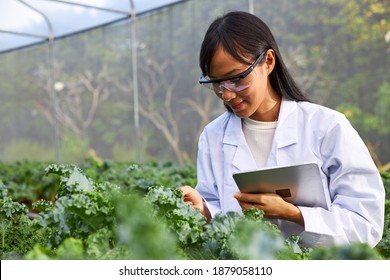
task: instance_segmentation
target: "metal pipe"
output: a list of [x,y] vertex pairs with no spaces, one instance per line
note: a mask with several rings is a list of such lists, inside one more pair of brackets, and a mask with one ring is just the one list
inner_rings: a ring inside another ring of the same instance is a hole
[[253,0],[248,0],[249,7],[248,11],[250,12],[248,13],[254,14],[254,4]]
[[131,10],[130,15],[131,13],[131,30],[132,52],[132,65],[133,89],[134,111],[134,123],[136,135],[137,149],[136,151],[137,155],[137,163],[141,162],[142,143],[141,138],[140,128],[139,121],[139,104],[138,85],[138,81],[137,58],[137,53],[136,20],[136,13],[135,6],[133,0],[129,0],[130,2]]
[[48,39],[48,36],[46,35],[35,34],[29,33],[19,32],[7,30],[0,30],[0,33],[7,33],[9,34],[22,36],[27,37],[31,37],[43,39]]
[[46,1],[55,2],[59,3],[72,5],[77,6],[85,7],[86,8],[90,8],[107,12],[121,14],[129,16],[129,12],[127,11],[118,10],[109,8],[95,6],[81,3],[77,3],[68,1],[60,0],[39,0],[42,1]]
[[17,0],[21,3],[42,16],[47,24],[49,31],[48,39],[49,43],[49,69],[48,86],[49,94],[51,98],[54,111],[54,121],[55,155],[55,162],[59,162],[60,160],[61,138],[59,128],[58,118],[59,114],[59,107],[57,97],[54,91],[54,80],[53,76],[54,68],[54,35],[52,25],[48,17],[44,13],[27,3],[22,0]]
[[49,29],[49,38],[52,37],[53,33],[53,28],[51,23],[49,19],[44,13],[37,9],[33,6],[27,3],[23,0],[17,0],[26,6],[30,9],[41,15],[44,19]]

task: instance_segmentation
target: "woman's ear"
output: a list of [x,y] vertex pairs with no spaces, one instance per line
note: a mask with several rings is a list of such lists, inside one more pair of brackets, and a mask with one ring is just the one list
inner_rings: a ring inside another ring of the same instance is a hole
[[273,49],[270,49],[266,52],[265,57],[265,64],[267,72],[267,74],[270,74],[273,70],[275,66],[276,60],[276,58],[275,53]]

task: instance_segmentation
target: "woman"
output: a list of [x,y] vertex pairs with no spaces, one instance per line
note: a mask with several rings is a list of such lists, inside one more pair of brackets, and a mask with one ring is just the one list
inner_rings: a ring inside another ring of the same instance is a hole
[[[282,233],[287,237],[293,234],[299,234],[306,246],[327,245],[338,245],[356,242],[364,242],[374,247],[382,237],[384,218],[384,202],[385,196],[383,183],[365,145],[357,133],[342,114],[328,108],[311,103],[301,92],[290,75],[284,64],[273,35],[265,23],[254,15],[243,12],[231,12],[215,20],[208,29],[201,47],[200,56],[200,66],[203,73],[200,79],[200,83],[210,88],[224,103],[228,111],[206,126],[199,140],[198,160],[197,165],[198,179],[196,190],[188,186],[181,187],[186,202],[200,209],[201,213],[209,220],[216,214],[231,211],[240,212],[250,207],[256,207],[264,211],[266,217],[278,225]],[[315,161],[320,168],[323,184],[327,186],[331,203],[328,208],[296,206],[285,201],[277,194],[256,194],[240,193],[232,177],[234,172],[259,168],[297,164]]]

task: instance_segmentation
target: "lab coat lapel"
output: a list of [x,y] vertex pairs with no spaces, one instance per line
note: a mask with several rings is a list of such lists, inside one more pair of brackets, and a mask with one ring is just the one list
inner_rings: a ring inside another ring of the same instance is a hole
[[[283,98],[279,115],[277,129],[276,129],[271,152],[267,161],[266,166],[286,165],[294,161],[295,153],[291,153],[292,145],[296,145],[298,142],[298,113],[296,101],[291,101]],[[257,166],[243,133],[241,119],[232,113],[226,127],[226,131],[223,140],[224,148],[223,146],[225,161],[226,163],[231,162],[236,171],[249,170],[257,169]]]
[[224,146],[223,148],[224,152],[225,162],[231,162],[236,171],[245,170],[252,170],[257,168],[256,163],[253,157],[249,147],[245,139],[242,128],[241,118],[240,118],[233,114],[231,116],[227,124],[226,131],[223,141]]
[[283,98],[279,115],[277,128],[275,132],[273,144],[270,155],[267,162],[266,166],[285,165],[289,164],[294,160],[290,157],[294,156],[291,152],[292,145],[296,145],[298,142],[298,114],[297,105],[296,101],[286,100],[288,99]]

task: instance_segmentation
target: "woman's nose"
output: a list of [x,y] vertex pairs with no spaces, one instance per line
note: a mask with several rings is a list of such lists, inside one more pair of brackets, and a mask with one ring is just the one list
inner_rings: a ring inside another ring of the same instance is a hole
[[225,101],[229,101],[234,98],[236,97],[236,93],[227,89],[223,86],[220,86],[219,91],[219,95],[220,93],[221,99],[223,99]]

